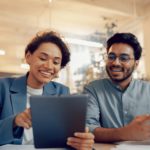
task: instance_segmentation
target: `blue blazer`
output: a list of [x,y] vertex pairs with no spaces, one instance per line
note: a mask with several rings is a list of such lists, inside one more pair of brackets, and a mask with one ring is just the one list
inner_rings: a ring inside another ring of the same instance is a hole
[[[27,91],[26,87],[27,85],[27,75],[17,78],[6,78],[0,79],[0,145],[7,144],[20,144],[22,143],[23,129],[24,128],[20,127],[13,128],[13,122],[14,118],[16,115],[17,114],[24,111],[26,107]],[[69,88],[59,83],[55,82],[51,81],[53,82],[50,82],[44,86],[43,95],[64,95],[69,94]]]

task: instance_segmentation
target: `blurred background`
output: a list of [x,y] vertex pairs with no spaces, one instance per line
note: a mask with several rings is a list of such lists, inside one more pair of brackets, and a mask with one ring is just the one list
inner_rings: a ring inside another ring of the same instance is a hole
[[150,0],[75,0],[0,0],[0,77],[15,76],[19,76],[26,73],[29,68],[24,59],[24,50],[27,44],[38,31],[49,29],[53,29],[61,33],[70,48],[71,56],[71,61],[67,67],[61,71],[60,77],[56,80],[69,86],[72,93],[82,91],[83,86],[95,79],[106,77],[104,57],[105,53],[105,42],[111,35],[117,32],[131,32],[137,36],[143,48],[143,55],[139,67],[134,73],[134,78],[138,78],[146,80],[150,79],[150,70],[149,66],[150,62],[150,23]]

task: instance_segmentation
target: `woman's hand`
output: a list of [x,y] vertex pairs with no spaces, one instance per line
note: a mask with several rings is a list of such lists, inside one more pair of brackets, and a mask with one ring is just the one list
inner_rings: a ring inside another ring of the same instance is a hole
[[74,137],[69,137],[67,141],[67,145],[68,145],[78,150],[92,150],[94,142],[94,135],[91,133],[89,133],[89,129],[87,128],[86,127],[86,131],[83,133],[78,132],[74,133]]
[[32,126],[31,119],[30,108],[27,108],[25,111],[19,114],[17,114],[14,120],[14,127],[18,126],[21,127],[28,129]]

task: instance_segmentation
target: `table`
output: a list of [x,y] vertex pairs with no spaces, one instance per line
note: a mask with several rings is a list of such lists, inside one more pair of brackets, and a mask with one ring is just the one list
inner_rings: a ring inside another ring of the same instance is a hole
[[105,144],[99,143],[95,143],[94,146],[95,149],[98,150],[111,150],[111,148],[113,148],[117,145],[113,144]]
[[[132,142],[128,141],[130,142],[123,142],[116,144],[118,143],[114,144],[106,144],[98,143],[94,144],[94,148],[97,150],[150,150],[150,141],[146,142],[141,142],[143,143],[137,142]],[[40,149],[35,149],[33,145],[13,145],[7,144],[9,145],[0,146],[0,150],[66,150],[68,149],[60,148],[56,148]]]
[[[52,148],[46,149],[35,149],[33,145],[13,145],[7,144],[9,145],[0,146],[0,150],[67,150],[62,148],[60,148],[56,149],[54,148],[50,149]],[[94,144],[94,148],[97,150],[112,150],[110,149],[116,146],[113,144]]]

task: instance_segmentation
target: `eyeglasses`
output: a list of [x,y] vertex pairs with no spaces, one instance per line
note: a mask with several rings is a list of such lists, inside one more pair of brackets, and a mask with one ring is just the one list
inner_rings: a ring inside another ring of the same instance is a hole
[[107,60],[110,62],[112,62],[116,60],[118,58],[120,63],[126,63],[130,61],[130,60],[134,60],[136,58],[130,58],[130,56],[129,55],[124,53],[119,55],[120,56],[117,56],[113,53],[109,53],[107,56]]

